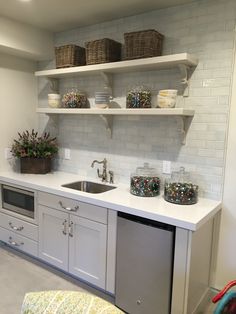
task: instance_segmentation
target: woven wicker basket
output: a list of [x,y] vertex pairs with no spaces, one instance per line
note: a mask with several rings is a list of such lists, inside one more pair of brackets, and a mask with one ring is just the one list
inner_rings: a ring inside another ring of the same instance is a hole
[[121,58],[121,43],[115,41],[108,38],[103,38],[105,39],[96,40],[85,43],[86,53],[86,64],[95,64],[111,62],[119,61]]
[[124,34],[125,44],[125,59],[134,59],[152,57],[156,56],[160,56],[162,52],[162,47],[164,36],[155,30],[143,30],[145,31],[141,31],[126,33]]
[[66,46],[55,47],[56,63],[56,68],[60,68],[77,66],[86,64],[85,55],[85,48],[75,45],[64,45]]

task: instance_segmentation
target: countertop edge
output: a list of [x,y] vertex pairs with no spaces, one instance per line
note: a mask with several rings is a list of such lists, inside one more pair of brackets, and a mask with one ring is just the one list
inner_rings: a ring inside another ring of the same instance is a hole
[[[212,200],[204,199],[203,203],[209,201],[213,205],[206,214],[205,214],[195,222],[186,219],[175,217],[177,215],[165,215],[165,213],[157,210],[155,212],[144,208],[142,209],[137,206],[124,204],[126,203],[121,200],[115,202],[110,195],[115,195],[115,190],[99,194],[86,195],[89,193],[74,191],[69,191],[65,188],[61,188],[61,185],[50,186],[50,184],[42,184],[42,179],[46,179],[46,176],[36,177],[39,175],[22,175],[18,173],[14,173],[4,174],[0,172],[0,181],[15,185],[23,186],[23,187],[47,193],[58,195],[94,205],[108,208],[113,210],[120,211],[166,223],[174,226],[192,231],[196,231],[206,222],[213,218],[216,213],[221,210],[222,206],[221,202]],[[164,201],[162,201],[163,196],[158,196],[157,201],[158,202],[168,208],[168,207],[178,209],[180,205],[174,205]],[[64,175],[73,177],[77,175],[74,174],[66,173],[61,172],[62,176]],[[186,205],[186,212],[193,205]],[[148,206],[149,200],[145,197],[145,202]],[[40,178],[39,183],[35,182],[36,178]],[[125,189],[121,193],[129,193]],[[142,199],[136,196],[137,200],[141,200]],[[52,178],[53,174],[47,177]],[[117,194],[120,189],[117,188]],[[60,175],[59,171],[56,175]],[[135,200],[137,204],[140,202]],[[201,203],[197,204],[201,206]],[[113,194],[110,193],[113,191]]]

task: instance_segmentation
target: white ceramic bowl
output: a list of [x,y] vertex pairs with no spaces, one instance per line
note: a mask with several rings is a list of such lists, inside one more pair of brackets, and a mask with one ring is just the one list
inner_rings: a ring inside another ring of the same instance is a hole
[[97,104],[96,102],[95,107],[95,108],[102,109],[110,108],[109,107],[109,105],[105,103],[106,104]]
[[174,108],[176,103],[176,99],[174,99],[170,97],[166,97],[158,95],[157,98],[157,104],[159,108]]
[[49,106],[53,108],[56,108],[60,107],[61,99],[61,95],[59,94],[51,93],[53,94],[48,94],[48,102]]
[[177,96],[178,90],[171,89],[168,89],[164,90],[160,90],[159,93],[160,96],[164,96],[165,98],[165,96],[173,98],[176,98]]

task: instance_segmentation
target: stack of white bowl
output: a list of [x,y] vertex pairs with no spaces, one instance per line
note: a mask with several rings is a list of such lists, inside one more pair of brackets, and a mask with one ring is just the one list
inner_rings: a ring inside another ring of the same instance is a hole
[[174,108],[176,104],[177,96],[177,92],[179,91],[172,89],[168,89],[164,90],[160,90],[158,95],[157,96],[157,106],[160,108]]
[[110,96],[109,92],[103,91],[99,92],[96,92],[95,95],[95,107],[103,109],[104,108],[108,108],[110,103],[111,96]]

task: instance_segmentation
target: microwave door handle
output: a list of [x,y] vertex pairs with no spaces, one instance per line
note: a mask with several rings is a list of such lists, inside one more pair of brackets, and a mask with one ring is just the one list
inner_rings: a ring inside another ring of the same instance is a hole
[[11,186],[3,185],[2,188],[3,190],[7,190],[15,192],[22,194],[28,195],[30,196],[34,196],[34,192],[29,191],[17,188]]

